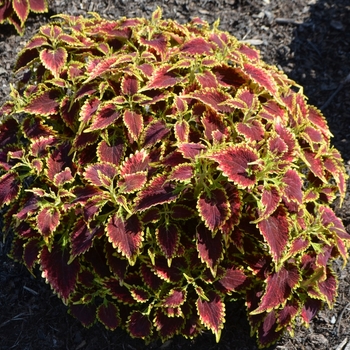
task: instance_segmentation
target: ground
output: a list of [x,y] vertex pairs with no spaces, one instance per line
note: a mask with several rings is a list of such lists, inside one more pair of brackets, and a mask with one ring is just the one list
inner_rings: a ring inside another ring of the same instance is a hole
[[[350,167],[350,0],[147,0],[49,0],[50,15],[31,15],[28,21],[25,35],[21,37],[8,25],[0,26],[0,104],[4,101],[10,90],[10,83],[14,81],[11,71],[18,53],[28,39],[32,37],[41,25],[49,21],[50,16],[59,13],[66,13],[74,15],[85,15],[90,11],[95,11],[107,18],[150,16],[157,5],[162,8],[164,17],[175,19],[183,23],[197,16],[211,23],[220,17],[220,28],[256,46],[260,51],[265,61],[281,69],[304,88],[304,92],[309,98],[309,102],[322,110],[326,116],[333,135],[333,144],[342,154],[349,174]],[[66,312],[66,308],[43,281],[29,274],[25,268],[11,261],[7,256],[10,243],[0,241],[0,349],[40,350],[47,349],[91,350],[100,349],[141,350],[160,349],[257,350],[256,341],[250,337],[244,306],[239,302],[228,306],[225,328],[218,345],[209,331],[193,341],[177,338],[163,344],[155,343],[146,346],[140,341],[131,339],[121,331],[109,332],[100,325],[96,325],[89,329],[84,328]],[[326,308],[315,317],[308,329],[297,327],[293,338],[287,334],[271,349],[288,350],[318,349],[348,350],[350,346],[350,263],[343,268],[340,261],[336,267],[339,279],[339,294],[333,310]],[[350,197],[349,191],[342,207],[335,210],[341,218],[350,234]]]

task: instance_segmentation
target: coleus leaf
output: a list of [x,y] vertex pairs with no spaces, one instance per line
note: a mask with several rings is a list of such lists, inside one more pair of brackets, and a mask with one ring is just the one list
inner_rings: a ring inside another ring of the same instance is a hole
[[349,240],[350,236],[346,231],[342,222],[335,214],[331,208],[324,206],[320,206],[319,211],[321,214],[321,218],[322,224],[338,237],[344,240]]
[[132,337],[137,338],[141,338],[143,339],[148,337],[152,334],[151,333],[152,324],[147,315],[142,313],[139,311],[133,311],[130,315],[127,322],[127,327],[129,332]]
[[145,184],[147,180],[147,172],[137,172],[139,173],[127,174],[126,174],[119,180],[117,185],[119,189],[120,193],[131,193],[137,191],[139,191]]
[[175,335],[182,327],[184,323],[184,319],[181,317],[170,317],[164,314],[160,308],[158,308],[158,309],[155,316],[154,323],[156,327],[156,328],[159,332],[159,334],[163,341]]
[[196,54],[200,55],[204,54],[205,55],[210,55],[212,48],[211,44],[204,39],[205,38],[197,37],[199,38],[195,38],[187,40],[182,46],[180,50],[191,55],[196,55]]
[[39,231],[44,237],[48,237],[53,234],[56,229],[60,223],[60,219],[61,215],[59,210],[55,207],[44,207],[44,208],[40,210],[37,216],[37,227]]
[[21,22],[24,23],[26,20],[28,16],[29,12],[29,7],[28,0],[14,0],[12,3],[13,8]]
[[185,300],[186,302],[187,291],[182,289],[171,289],[168,295],[163,299],[162,304],[163,306],[172,308],[179,307],[184,304]]
[[256,182],[256,177],[254,173],[259,169],[258,161],[260,164],[260,161],[256,151],[249,147],[245,145],[238,145],[234,146],[230,146],[222,150],[216,152],[209,157],[218,162],[219,166],[218,167],[229,180],[234,182],[240,187],[244,188],[248,187],[252,187]]
[[277,262],[280,260],[283,255],[283,252],[287,244],[288,240],[289,230],[289,226],[285,209],[281,206],[279,206],[274,213],[267,218],[259,222],[258,226],[261,233],[264,237],[268,244],[272,254],[274,260]]
[[293,290],[298,284],[301,278],[297,266],[293,264],[286,264],[281,267],[278,271],[274,272],[267,277],[267,282],[266,291],[261,300],[259,307],[255,310],[250,313],[255,314],[261,313],[266,311],[269,312],[287,300],[291,294]]
[[58,47],[54,49],[46,49],[46,48],[40,52],[40,59],[45,68],[49,70],[53,75],[54,77],[58,78],[61,72],[65,66],[67,61],[68,54],[66,49],[63,47]]
[[41,252],[40,259],[43,277],[47,280],[55,291],[63,300],[67,301],[70,295],[74,290],[80,266],[78,260],[74,260],[69,263],[70,257],[68,249],[63,249],[60,245],[54,244],[50,252],[46,245],[43,248]]
[[238,191],[237,187],[228,182],[228,183],[225,184],[225,190],[229,205],[230,213],[229,217],[227,219],[221,228],[222,232],[227,236],[227,235],[231,235],[233,230],[234,226],[238,224],[241,216],[242,204],[241,196],[239,191]]
[[166,126],[161,120],[156,120],[152,122],[144,129],[144,147],[147,147],[152,146],[163,139],[170,131]]
[[41,248],[40,243],[40,239],[36,238],[33,238],[28,241],[24,246],[23,253],[23,260],[25,264],[29,271],[32,271],[33,268],[35,263],[38,262],[40,254]]
[[174,192],[175,186],[166,180],[168,179],[164,174],[155,178],[142,190],[138,194],[136,200],[135,206],[135,210],[139,211],[143,211],[156,205],[167,203],[169,203],[176,200],[179,195]]
[[179,145],[179,149],[185,158],[191,159],[195,159],[202,151],[203,153],[205,149],[206,151],[206,146],[199,143],[183,143]]
[[97,154],[100,162],[107,162],[118,166],[120,161],[123,156],[125,149],[125,143],[123,139],[121,138],[116,137],[114,138],[109,140],[109,143],[103,140],[99,143],[97,150]]
[[282,196],[279,189],[275,186],[271,186],[269,187],[265,187],[262,194],[261,198],[261,202],[264,207],[264,208],[259,215],[259,219],[267,218],[270,215],[276,210],[281,200]]
[[256,83],[260,86],[264,87],[267,91],[271,93],[271,95],[277,98],[277,87],[273,77],[272,77],[268,71],[262,68],[257,66],[250,63],[243,63],[243,72]]
[[197,233],[196,242],[198,252],[201,259],[207,266],[211,271],[214,277],[216,275],[217,267],[219,262],[223,257],[222,233],[219,230],[213,237],[213,234],[208,228],[203,225],[205,224],[199,224],[196,230]]
[[135,214],[131,216],[126,220],[120,217],[116,214],[112,215],[107,224],[107,235],[109,240],[112,244],[114,248],[118,249],[118,252],[125,256],[129,261],[130,265],[134,265],[136,261],[137,256],[142,244],[143,238],[143,233],[141,223],[137,215]]
[[156,230],[156,234],[157,242],[162,252],[168,261],[172,259],[176,254],[178,247],[180,239],[180,232],[178,227],[174,224],[160,224]]
[[177,121],[174,126],[175,137],[179,143],[188,143],[189,133],[190,128],[188,122],[185,120],[181,120],[183,121]]
[[242,270],[236,269],[235,267],[231,267],[233,268],[226,269],[224,275],[219,279],[219,283],[225,288],[229,291],[237,291],[241,289],[246,283],[248,279],[247,277]]
[[71,247],[72,245],[71,253],[73,258],[87,251],[92,245],[94,239],[104,233],[104,230],[102,226],[92,227],[88,227],[83,219],[79,219],[74,226],[72,231],[70,235]]
[[202,90],[194,92],[185,97],[193,98],[198,100],[209,106],[215,110],[216,111],[226,113],[231,113],[234,109],[225,103],[231,96],[227,94],[216,89],[211,88],[207,88]]
[[0,177],[0,209],[4,204],[8,204],[15,199],[16,199],[22,186],[21,187],[21,182],[16,172],[9,171]]
[[314,299],[310,297],[307,297],[307,298],[304,302],[302,307],[301,316],[304,322],[308,325],[312,319],[318,312],[321,309],[322,305],[322,301],[317,299]]
[[261,345],[262,346],[266,347],[275,342],[282,336],[283,332],[283,330],[277,330],[278,325],[276,316],[275,311],[270,311],[266,316],[261,323],[258,328],[258,333],[257,335],[258,341]]
[[61,92],[57,89],[51,89],[39,93],[33,96],[33,97],[27,104],[23,109],[23,111],[28,113],[35,114],[45,115],[45,116],[54,114],[58,112],[59,108],[59,99],[61,96]]
[[70,303],[69,306],[69,310],[72,315],[77,319],[86,327],[90,327],[95,322],[96,318],[96,307],[94,303],[76,304]]
[[83,175],[86,180],[92,184],[96,186],[103,186],[109,188],[113,180],[117,173],[117,168],[113,165],[109,163],[98,163],[87,166]]
[[179,79],[175,75],[172,71],[169,70],[173,67],[170,65],[165,65],[155,70],[154,70],[150,79],[150,80],[147,85],[142,89],[138,91],[140,92],[146,90],[152,89],[156,89],[167,88],[176,85]]
[[236,124],[237,131],[248,139],[252,141],[256,141],[258,142],[262,140],[264,138],[265,128],[261,122],[257,120],[253,120],[253,121],[244,123],[240,122]]
[[165,54],[167,47],[167,42],[168,44],[167,37],[163,34],[153,34],[151,38],[150,39],[146,39],[142,37],[139,40],[141,44],[149,46],[156,50],[158,54],[162,55]]
[[101,107],[99,107],[97,111],[94,115],[92,119],[92,122],[89,128],[85,129],[84,132],[88,132],[105,129],[106,128],[110,125],[116,122],[120,117],[121,116],[116,107],[115,104],[111,103],[107,103]]
[[197,203],[197,207],[201,217],[207,227],[213,232],[222,227],[228,218],[230,214],[230,206],[225,191],[222,189],[218,188],[210,191],[206,191],[201,193],[198,199]]
[[97,317],[102,324],[108,329],[111,330],[115,330],[120,324],[119,310],[115,304],[116,303],[114,303],[110,301],[105,301],[104,303],[100,305],[97,309]]
[[170,210],[169,209],[170,213],[171,219],[178,220],[188,220],[196,216],[197,214],[195,210],[185,205],[179,204],[173,204],[175,205],[171,205]]
[[178,164],[171,173],[170,175],[170,179],[172,180],[185,181],[189,180],[193,177],[194,173],[194,170],[192,165],[188,164]]
[[139,138],[143,129],[143,119],[142,115],[137,113],[133,111],[125,110],[123,118],[124,123],[126,126],[130,134],[132,139],[136,142]]
[[54,132],[52,130],[49,126],[43,124],[43,119],[38,116],[30,116],[26,118],[25,118],[23,122],[22,127],[23,131],[27,138],[33,140],[33,139],[37,139],[41,137],[46,137],[53,136]]
[[124,176],[129,174],[133,174],[141,172],[145,172],[148,168],[150,161],[149,155],[147,151],[143,149],[139,150],[141,151],[136,151],[135,153],[130,155],[123,163],[120,169],[120,176]]
[[200,321],[209,329],[215,334],[216,338],[216,342],[219,342],[225,319],[225,305],[220,296],[213,291],[212,291],[207,294],[207,300],[203,300],[200,298],[198,298],[196,304]]

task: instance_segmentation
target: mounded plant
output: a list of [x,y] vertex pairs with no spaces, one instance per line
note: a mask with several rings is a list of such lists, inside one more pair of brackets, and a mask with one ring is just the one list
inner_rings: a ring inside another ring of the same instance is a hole
[[95,14],[88,18],[59,15],[55,21],[41,28],[20,53],[15,68],[19,81],[9,100],[1,107],[0,146],[0,202],[6,208],[5,229],[14,231],[12,258],[25,264],[30,271],[38,264],[42,275],[69,308],[70,313],[88,327],[98,320],[112,330],[122,325],[133,336],[150,341],[157,338],[165,340],[177,334],[193,339],[207,327],[214,333],[218,342],[225,320],[225,303],[244,298],[251,327],[262,347],[275,342],[285,329],[292,333],[297,319],[308,325],[311,319],[326,303],[331,308],[337,295],[337,277],[332,268],[332,261],[340,257],[346,262],[350,237],[330,206],[336,196],[343,198],[346,190],[346,177],[341,156],[330,144],[331,133],[321,112],[307,103],[301,88],[274,67],[264,64],[257,51],[225,32],[197,18],[184,25],[162,18],[158,8],[150,20],[137,18],[108,21]]
[[7,21],[14,26],[19,35],[24,35],[24,26],[28,16],[30,12],[41,13],[48,12],[48,5],[47,0],[0,0],[0,24],[1,24]]

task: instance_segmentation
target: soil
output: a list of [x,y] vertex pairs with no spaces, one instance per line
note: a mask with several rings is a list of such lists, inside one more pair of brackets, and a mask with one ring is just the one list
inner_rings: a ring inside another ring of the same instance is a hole
[[[265,61],[281,69],[304,88],[304,92],[309,98],[309,102],[322,110],[327,118],[331,130],[334,136],[333,144],[342,153],[348,173],[350,173],[350,0],[163,0],[49,0],[50,14],[29,16],[24,37],[20,37],[10,25],[0,25],[0,105],[10,92],[10,84],[15,82],[11,71],[19,51],[41,26],[49,21],[52,14],[65,13],[76,15],[85,15],[90,11],[98,12],[105,18],[115,19],[121,17],[149,17],[157,5],[163,8],[163,17],[175,19],[183,23],[194,17],[199,17],[211,23],[220,18],[220,28],[249,43],[256,45]],[[90,350],[101,349],[145,350],[156,349],[176,349],[253,350],[258,348],[254,339],[250,337],[244,304],[239,302],[228,305],[225,329],[223,330],[220,343],[216,344],[213,335],[209,331],[192,341],[178,337],[163,344],[158,342],[146,345],[141,341],[132,339],[122,331],[107,332],[99,323],[87,330],[66,312],[66,308],[40,277],[40,272],[33,276],[23,267],[6,257],[11,243],[0,241],[0,349],[40,350],[47,349]],[[297,326],[293,338],[287,333],[272,349],[288,350],[319,349],[350,350],[350,263],[343,268],[340,262],[335,264],[339,280],[338,300],[332,310],[325,308],[313,320],[308,329]],[[350,233],[350,195],[349,190],[342,208],[336,208],[337,215],[341,217],[348,232]]]

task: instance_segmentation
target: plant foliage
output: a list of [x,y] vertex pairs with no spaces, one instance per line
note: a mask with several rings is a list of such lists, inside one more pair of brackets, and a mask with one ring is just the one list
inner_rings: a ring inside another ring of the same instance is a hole
[[1,107],[2,123],[0,127],[0,202],[6,207],[5,228],[14,230],[12,257],[32,270],[37,264],[54,291],[69,307],[70,313],[88,327],[98,320],[109,329],[124,327],[133,336],[149,341],[155,338],[167,339],[177,334],[193,339],[207,327],[219,339],[225,320],[225,303],[235,299],[245,299],[251,328],[261,346],[266,346],[276,341],[285,329],[292,332],[297,318],[307,324],[324,304],[333,306],[337,293],[337,279],[330,263],[340,256],[346,262],[350,237],[330,207],[337,194],[341,199],[345,196],[346,177],[341,156],[330,144],[331,135],[324,117],[316,108],[308,105],[300,87],[275,68],[264,63],[256,50],[218,29],[218,22],[211,26],[197,18],[184,25],[162,18],[158,8],[149,20],[141,18],[106,20],[93,13],[90,18],[61,15],[51,24],[43,26],[20,53],[14,69],[22,76],[11,94],[12,98]]

